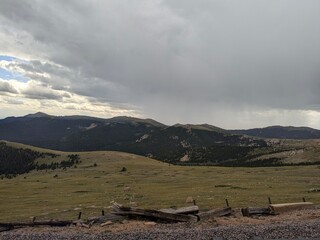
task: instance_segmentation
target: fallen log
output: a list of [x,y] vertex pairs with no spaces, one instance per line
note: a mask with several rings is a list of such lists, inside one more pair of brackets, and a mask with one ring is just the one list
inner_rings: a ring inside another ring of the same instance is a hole
[[274,214],[272,210],[273,209],[267,208],[252,207],[249,207],[245,208],[241,208],[241,212],[243,216],[249,217],[253,215],[272,215]]
[[232,211],[231,207],[227,207],[223,208],[215,209],[209,211],[203,212],[196,214],[200,221],[203,220],[211,219],[215,217],[220,217],[229,215],[233,212]]
[[312,209],[316,207],[315,206],[312,202],[295,202],[297,203],[292,203],[274,204],[270,204],[269,206],[271,210],[275,213],[281,213],[296,210],[308,209]]
[[161,220],[171,221],[182,222],[197,222],[198,220],[198,218],[196,216],[192,215],[174,214],[170,213],[166,213],[155,210],[146,210],[146,209],[142,211],[144,212],[138,211],[120,211],[113,214],[115,214],[125,216],[132,216],[149,217]]
[[88,222],[93,223],[104,223],[108,221],[117,222],[121,221],[125,219],[125,217],[119,215],[111,214],[107,214],[107,215],[96,217],[94,217],[88,218]]
[[61,227],[71,225],[75,222],[71,221],[67,221],[53,220],[45,220],[45,221],[19,222],[1,223],[0,224],[0,231],[6,231],[11,230],[17,227],[25,227],[42,226],[54,226]]
[[153,210],[138,208],[125,207],[118,204],[114,204],[113,207],[113,211],[112,213],[117,215],[133,217],[142,217],[155,219],[168,221],[183,222],[196,222],[198,221],[198,217],[193,215],[187,215],[171,213],[162,212],[157,210]]
[[112,221],[109,221],[105,222],[99,225],[102,227],[107,226],[113,224],[113,222]]
[[12,230],[13,228],[14,227],[8,226],[0,226],[0,232]]
[[175,209],[171,208],[165,209],[161,209],[158,211],[166,213],[181,214],[195,214],[199,212],[199,207],[195,205],[191,206],[185,207],[183,207]]

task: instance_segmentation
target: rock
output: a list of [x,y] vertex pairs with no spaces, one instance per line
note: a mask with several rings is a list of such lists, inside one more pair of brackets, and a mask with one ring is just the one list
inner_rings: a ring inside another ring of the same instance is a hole
[[320,192],[320,188],[313,188],[309,189],[308,193],[309,192]]
[[194,203],[194,199],[190,196],[188,198],[187,196],[186,203]]
[[186,155],[184,155],[181,159],[180,157],[180,162],[186,162],[190,161],[190,159],[187,153]]
[[106,222],[101,224],[100,226],[102,227],[113,224],[113,222],[112,221],[108,221]]
[[124,220],[120,223],[125,224],[129,222],[130,221],[126,220]]
[[158,223],[154,222],[145,222],[144,225],[149,226],[154,226]]

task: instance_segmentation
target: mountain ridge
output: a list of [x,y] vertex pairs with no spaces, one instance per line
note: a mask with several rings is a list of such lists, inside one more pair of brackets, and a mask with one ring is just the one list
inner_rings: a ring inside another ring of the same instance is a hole
[[[227,130],[207,124],[177,124],[170,126],[165,125],[152,119],[142,119],[123,116],[106,119],[82,116],[52,116],[41,112],[20,117],[10,117],[0,121],[0,139],[54,150],[83,152],[88,151],[102,151],[100,150],[126,152],[154,158],[165,162],[183,165],[217,165],[240,166],[258,166],[262,164],[282,164],[283,156],[299,148],[302,152],[304,147],[287,145],[280,141],[271,141],[264,137],[273,138],[278,132],[279,127],[254,130]],[[286,134],[294,139],[296,136],[309,137],[311,132],[315,132],[318,130],[301,129],[298,136],[295,127],[292,132],[280,126],[280,139]],[[263,154],[269,156],[259,160]],[[270,129],[272,134],[266,135]],[[286,152],[279,156],[278,152]],[[318,137],[314,133],[312,137]]]
[[[101,150],[120,151],[137,154],[144,156],[149,156],[159,160],[175,163],[188,163],[193,162],[201,163],[208,162],[217,162],[226,160],[230,158],[235,158],[256,147],[268,146],[265,141],[253,138],[235,134],[231,134],[219,128],[209,125],[178,125],[168,126],[151,119],[142,119],[124,116],[107,119],[94,118],[81,116],[53,116],[39,113],[22,117],[0,120],[0,139],[56,150],[67,151],[96,151]],[[228,152],[229,147],[233,149],[233,153]],[[203,148],[212,150],[203,150]]]
[[153,123],[153,124],[165,127],[174,127],[197,128],[201,128],[209,130],[214,130],[234,133],[254,130],[277,129],[295,130],[300,131],[320,131],[320,129],[313,128],[306,126],[290,126],[274,125],[263,127],[258,127],[246,129],[227,129],[221,128],[211,124],[205,123],[196,124],[190,123],[183,124],[179,123],[176,123],[172,125],[168,125],[155,120],[150,118],[140,118],[128,116],[122,115],[124,116],[117,116],[109,118],[104,118],[82,115],[72,115],[58,116],[50,115],[46,113],[42,112],[37,112],[21,116],[9,116],[5,118],[0,120],[1,121],[8,119],[36,118],[51,118],[74,119],[89,119],[105,121],[112,122],[122,122],[120,121],[129,122],[127,121],[146,122]]
[[266,138],[292,139],[319,139],[320,137],[320,130],[308,127],[301,127],[287,126],[273,125],[275,126],[270,126],[263,128],[257,128],[241,130],[229,130],[229,132],[237,134],[242,134],[250,136]]

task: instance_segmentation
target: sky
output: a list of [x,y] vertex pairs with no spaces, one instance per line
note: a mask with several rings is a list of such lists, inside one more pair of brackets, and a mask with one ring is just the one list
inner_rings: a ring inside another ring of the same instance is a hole
[[314,0],[123,0],[57,0],[53,1],[37,0],[0,0],[0,118],[23,115],[40,111],[54,115],[87,115],[106,118],[117,116],[130,116],[155,119],[166,124],[185,123],[206,123],[229,129],[261,127],[276,125],[308,126],[320,129],[320,0]]

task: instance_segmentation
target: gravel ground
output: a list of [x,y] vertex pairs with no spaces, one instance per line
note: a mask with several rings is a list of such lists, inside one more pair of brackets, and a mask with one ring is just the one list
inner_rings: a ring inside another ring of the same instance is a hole
[[223,218],[213,221],[191,224],[157,224],[154,226],[147,226],[143,221],[128,221],[123,224],[116,224],[106,227],[93,227],[89,229],[78,227],[51,228],[47,227],[37,228],[26,228],[0,233],[0,239],[17,240],[21,239],[40,240],[52,239],[59,240],[65,239],[80,240],[101,239],[119,240],[124,239],[128,240],[145,239],[163,239],[167,240],[194,239],[198,240],[209,239],[304,239],[320,239],[320,221],[319,212],[315,213],[310,211],[308,212],[296,212],[292,214],[279,217],[243,218],[238,216],[231,218]]

